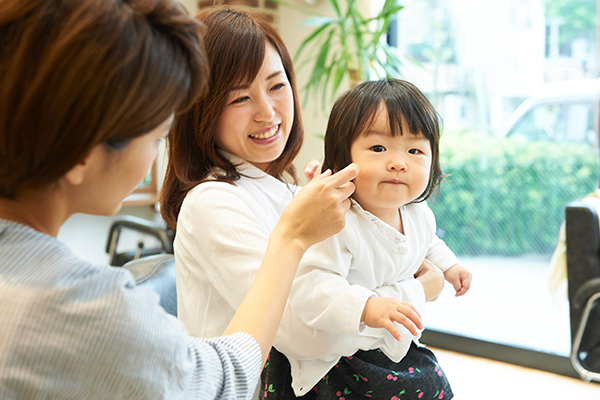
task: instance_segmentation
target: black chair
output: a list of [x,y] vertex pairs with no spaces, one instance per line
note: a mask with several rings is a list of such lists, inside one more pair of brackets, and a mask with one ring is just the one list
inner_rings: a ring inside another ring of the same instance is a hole
[[[110,227],[106,247],[106,251],[109,255],[109,265],[116,266],[121,266],[127,262],[136,259],[151,255],[165,253],[173,254],[173,242],[175,234],[174,230],[170,228],[163,221],[158,223],[141,218],[129,215],[116,217]],[[154,237],[159,243],[158,247],[148,248],[144,248],[144,244],[141,240],[136,249],[118,252],[117,246],[123,230],[130,230],[148,236]]]
[[566,208],[566,232],[568,288],[570,307],[571,339],[572,337],[571,363],[582,379],[600,381],[600,236],[598,215],[595,208],[580,201],[569,203]]
[[141,258],[128,262],[122,267],[132,272],[138,286],[145,287],[159,294],[160,298],[160,305],[170,314],[177,316],[177,304],[176,281],[174,256],[171,254],[160,254]]

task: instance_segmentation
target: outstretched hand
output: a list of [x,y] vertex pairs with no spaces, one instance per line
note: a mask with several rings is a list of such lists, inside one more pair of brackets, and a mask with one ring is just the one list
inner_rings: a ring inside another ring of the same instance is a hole
[[401,341],[402,337],[396,328],[394,322],[401,324],[414,336],[418,336],[418,330],[424,329],[423,323],[419,314],[415,307],[410,303],[392,298],[382,297],[371,297],[366,302],[361,320],[368,326],[374,328],[383,328],[389,331],[396,340]]
[[359,169],[356,164],[351,164],[342,170],[332,175],[330,169],[315,176],[307,185],[302,188],[281,215],[278,225],[283,225],[284,233],[292,239],[300,240],[305,249],[341,231],[345,225],[345,215],[350,206],[349,196],[354,192],[355,187],[351,180],[358,175]]
[[452,284],[456,292],[455,296],[460,296],[466,293],[470,288],[471,283],[472,279],[472,273],[458,263],[444,272],[444,276],[447,281]]

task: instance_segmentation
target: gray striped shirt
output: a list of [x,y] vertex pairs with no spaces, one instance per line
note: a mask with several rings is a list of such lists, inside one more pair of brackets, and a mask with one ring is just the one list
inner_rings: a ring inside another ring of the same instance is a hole
[[258,380],[261,358],[260,348],[251,336],[241,333],[214,339],[193,338],[187,335],[179,321],[165,312],[158,304],[158,295],[144,288],[136,288],[132,275],[124,269],[94,265],[76,258],[66,247],[54,238],[22,225],[0,219],[0,399],[224,399],[251,398]]

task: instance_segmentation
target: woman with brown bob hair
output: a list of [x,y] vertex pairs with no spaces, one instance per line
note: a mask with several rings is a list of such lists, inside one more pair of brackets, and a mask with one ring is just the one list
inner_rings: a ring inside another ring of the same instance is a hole
[[[235,314],[256,277],[279,219],[313,182],[299,191],[292,161],[299,151],[303,135],[291,58],[279,35],[260,14],[223,7],[211,7],[200,12],[196,17],[206,26],[205,43],[212,76],[207,94],[200,99],[191,110],[178,118],[174,130],[169,138],[169,162],[161,197],[162,216],[176,229],[174,248],[177,272],[178,316],[190,334],[201,337],[212,337],[221,333]],[[306,204],[305,214],[322,205],[315,200]],[[357,175],[356,165],[350,167],[338,173]],[[266,296],[281,283],[273,279],[273,286],[268,288]],[[324,229],[327,223],[324,219],[315,229]]]
[[[299,260],[308,247],[341,229],[355,173],[324,175],[305,188],[288,207],[275,227],[256,281],[221,337],[206,340],[188,336],[180,322],[160,308],[157,294],[138,287],[129,271],[79,260],[55,238],[61,225],[74,213],[113,215],[146,174],[156,156],[158,142],[170,132],[176,113],[186,110],[205,90],[208,68],[197,21],[172,0],[0,0],[0,207],[0,399],[175,399],[250,398],[275,335]],[[325,207],[306,212],[315,195]]]

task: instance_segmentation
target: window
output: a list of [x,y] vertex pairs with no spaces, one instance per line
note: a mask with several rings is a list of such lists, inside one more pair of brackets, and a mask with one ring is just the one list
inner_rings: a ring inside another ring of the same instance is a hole
[[405,0],[399,13],[395,39],[400,54],[406,61],[401,77],[414,83],[426,93],[443,118],[444,130],[441,141],[441,165],[448,178],[442,185],[439,197],[429,203],[436,216],[439,234],[474,274],[473,288],[464,296],[456,299],[448,285],[438,300],[428,307],[427,324],[432,331],[568,358],[570,348],[569,315],[565,292],[549,290],[548,278],[566,203],[579,199],[597,188],[599,176],[598,137],[598,104],[600,85],[596,79],[595,2],[580,0]]
[[132,194],[125,199],[123,205],[128,206],[150,205],[151,206],[155,204],[158,200],[157,175],[157,171],[156,162],[154,162],[146,177],[138,186]]

